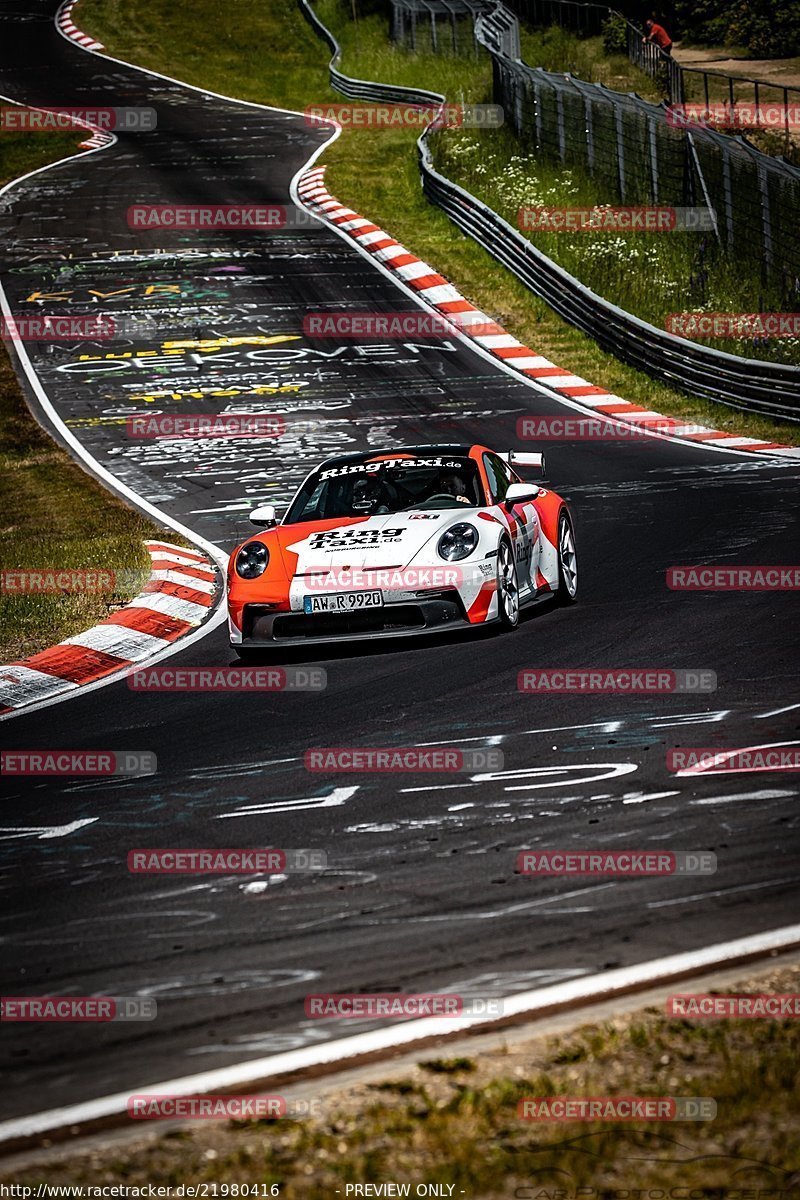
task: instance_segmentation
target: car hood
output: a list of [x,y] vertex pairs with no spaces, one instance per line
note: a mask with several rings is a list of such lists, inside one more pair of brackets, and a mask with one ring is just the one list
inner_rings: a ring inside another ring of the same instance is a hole
[[407,567],[427,544],[437,539],[445,529],[459,521],[474,519],[477,509],[465,505],[463,509],[433,510],[326,521],[317,521],[279,527],[271,533],[278,543],[288,576],[303,575],[334,569]]

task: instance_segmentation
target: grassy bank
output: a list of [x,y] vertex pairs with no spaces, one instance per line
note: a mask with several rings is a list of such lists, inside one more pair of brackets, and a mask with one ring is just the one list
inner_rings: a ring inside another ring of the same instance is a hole
[[[452,1185],[452,1197],[492,1200],[604,1200],[616,1197],[689,1197],[725,1200],[796,1198],[800,1151],[797,1116],[800,1099],[800,1031],[795,1020],[692,1021],[665,1017],[661,1008],[641,1009],[600,1024],[582,1025],[562,1035],[514,1041],[499,1049],[467,1056],[425,1054],[412,1068],[387,1067],[382,1083],[356,1082],[345,1088],[321,1081],[303,1086],[315,1114],[309,1119],[242,1122],[201,1121],[160,1135],[153,1121],[136,1142],[79,1154],[66,1148],[51,1165],[14,1172],[14,1182],[35,1187],[41,1182],[80,1185],[209,1184],[256,1185],[286,1200],[345,1200],[347,1184],[408,1183],[413,1197],[417,1184]],[[711,1121],[607,1123],[598,1122],[532,1123],[518,1117],[518,1103],[528,1097],[627,1096],[709,1097],[716,1102],[717,1116]],[[797,992],[800,968],[784,966],[756,976],[745,973],[733,992]]]
[[[670,314],[686,312],[734,312],[782,311],[779,288],[769,293],[736,260],[716,250],[712,234],[675,231],[665,235],[643,232],[536,231],[525,234],[537,248],[600,295],[658,328],[667,329]],[[576,169],[570,169],[533,155],[525,156],[513,135],[506,131],[450,130],[435,137],[436,167],[486,203],[514,227],[520,227],[520,211],[560,206],[593,209],[598,220],[604,217],[606,189]],[[800,366],[800,341],[796,338],[738,339],[704,339],[702,344],[749,358]]]
[[[159,534],[157,528],[112,497],[92,479],[40,428],[29,412],[5,347],[0,343],[0,508],[3,514],[0,530],[0,555],[4,570],[99,568],[132,572],[124,587],[110,593],[94,595],[75,594],[24,596],[0,594],[0,661],[5,662],[30,655],[91,626],[139,591],[136,580],[146,578],[150,561],[142,539]],[[0,134],[0,184],[74,153],[83,134]]]
[[[344,202],[369,216],[451,280],[472,302],[499,321],[518,338],[565,369],[651,409],[739,434],[787,442],[800,440],[800,432],[790,425],[744,414],[708,402],[687,397],[604,354],[592,340],[566,324],[426,200],[421,193],[413,130],[348,129],[325,153],[330,190]],[[300,15],[294,0],[248,6],[246,19],[220,0],[196,0],[191,8],[176,7],[166,0],[82,0],[77,11],[81,25],[121,57],[228,94],[298,110],[312,104],[342,101],[328,86],[326,48]],[[336,30],[344,49],[343,68],[352,75],[436,88],[455,100],[488,100],[491,87],[486,61],[410,55],[388,43],[385,18],[362,15],[356,25],[346,17],[350,10],[335,0],[323,0],[316,6],[324,20]]]

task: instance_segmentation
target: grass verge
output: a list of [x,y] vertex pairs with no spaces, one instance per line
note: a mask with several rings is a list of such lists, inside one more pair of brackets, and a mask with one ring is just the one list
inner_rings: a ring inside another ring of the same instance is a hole
[[[149,573],[150,560],[142,540],[160,533],[155,526],[114,498],[80,468],[38,425],[28,409],[5,346],[0,342],[0,509],[3,515],[0,530],[0,554],[4,570],[81,569],[126,570],[126,585],[104,594],[13,595],[0,591],[0,660],[6,662],[33,654],[89,627],[134,596]],[[0,184],[74,153],[81,137],[69,134],[0,134]]]
[[[800,430],[795,426],[686,396],[602,352],[594,341],[561,320],[475,242],[455,229],[445,214],[427,202],[421,192],[415,146],[416,130],[348,128],[325,153],[328,188],[342,201],[382,226],[454,283],[471,302],[505,326],[509,332],[567,370],[649,409],[736,434],[800,445]],[[294,0],[277,0],[269,5],[247,4],[246,15],[219,0],[196,0],[191,7],[175,6],[168,0],[80,0],[78,23],[120,57],[229,95],[302,111],[306,106],[342,100],[328,88],[327,49],[302,18]],[[337,0],[320,0],[316,8],[344,45],[343,68],[351,75],[435,88],[454,100],[478,101],[490,99],[490,78],[486,61],[407,54],[389,44],[385,17],[363,14],[356,23],[348,19],[350,7]]]
[[[796,1019],[692,1021],[666,1017],[661,1009],[647,1007],[598,1024],[583,1024],[563,1034],[510,1042],[499,1049],[455,1057],[428,1054],[411,1069],[387,1066],[382,1082],[304,1085],[314,1115],[306,1119],[242,1122],[202,1121],[163,1133],[149,1126],[135,1142],[78,1153],[65,1148],[49,1166],[16,1171],[13,1182],[31,1187],[51,1180],[63,1185],[208,1185],[207,1195],[232,1196],[222,1185],[258,1187],[251,1195],[278,1195],[284,1200],[323,1200],[348,1195],[347,1184],[409,1184],[411,1197],[422,1183],[453,1186],[439,1195],[486,1200],[606,1200],[673,1196],[700,1200],[796,1200],[800,1150],[797,1113],[800,1088],[800,1032]],[[710,1097],[717,1103],[717,1117],[711,1121],[607,1123],[599,1122],[536,1123],[518,1118],[518,1102],[531,1097],[626,1096]],[[800,986],[800,967],[786,965],[744,975],[732,992],[792,993]]]

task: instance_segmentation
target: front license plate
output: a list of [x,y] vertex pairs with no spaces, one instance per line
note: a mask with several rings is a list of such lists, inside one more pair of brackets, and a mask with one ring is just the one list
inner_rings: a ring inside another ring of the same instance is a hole
[[305,614],[312,614],[320,612],[351,612],[369,608],[375,608],[383,606],[383,596],[380,590],[314,595],[306,595],[303,599],[303,609]]

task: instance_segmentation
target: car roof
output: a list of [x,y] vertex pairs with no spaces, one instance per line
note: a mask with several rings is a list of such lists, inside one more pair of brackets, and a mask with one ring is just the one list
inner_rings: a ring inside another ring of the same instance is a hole
[[413,455],[421,457],[427,457],[432,455],[449,454],[467,458],[475,447],[475,443],[440,443],[442,444],[408,445],[372,449],[367,451],[358,451],[329,458],[320,464],[320,468],[369,461],[383,456],[402,455]]

